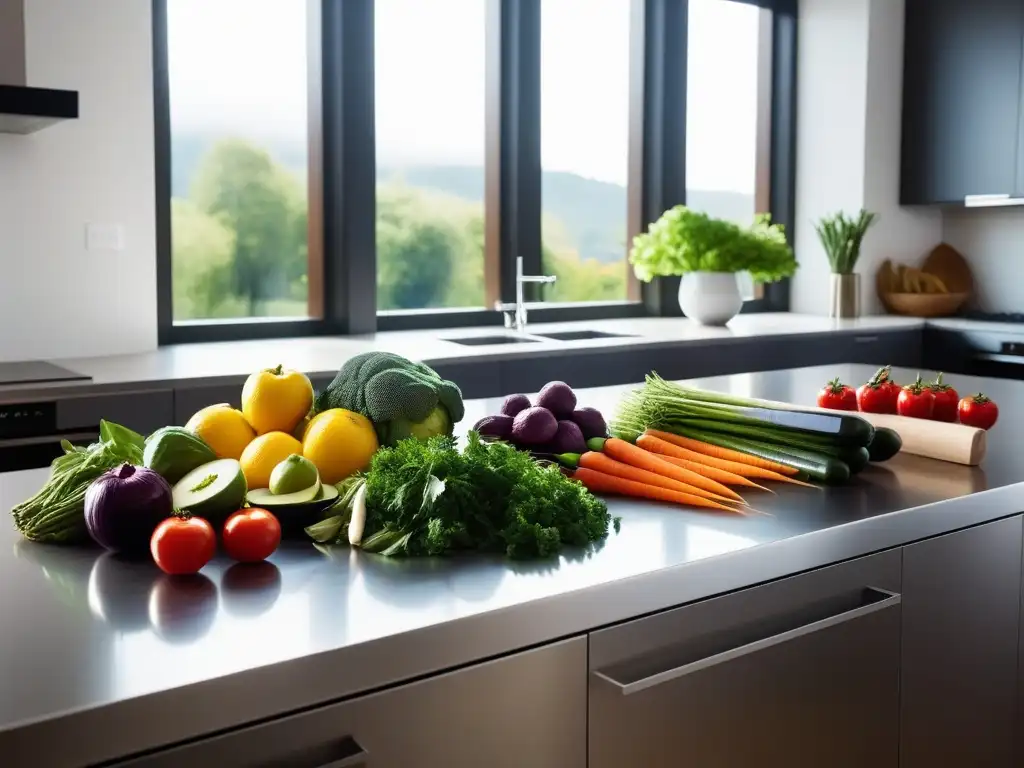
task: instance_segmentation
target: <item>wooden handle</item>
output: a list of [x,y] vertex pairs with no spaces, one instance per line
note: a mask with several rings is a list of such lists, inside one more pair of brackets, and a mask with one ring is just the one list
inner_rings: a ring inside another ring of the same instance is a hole
[[982,429],[956,424],[885,414],[859,413],[859,415],[876,427],[886,427],[894,430],[900,435],[903,444],[902,451],[924,457],[976,467],[984,458],[987,447],[986,432]]
[[775,407],[813,411],[831,414],[844,414],[860,416],[876,427],[886,427],[894,430],[900,435],[902,442],[902,452],[933,459],[976,467],[984,459],[987,448],[986,431],[963,425],[895,415],[837,411],[774,401],[764,401]]

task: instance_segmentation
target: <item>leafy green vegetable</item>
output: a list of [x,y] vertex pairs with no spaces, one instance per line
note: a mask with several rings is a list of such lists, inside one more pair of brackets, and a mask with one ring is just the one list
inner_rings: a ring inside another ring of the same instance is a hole
[[313,407],[317,412],[333,408],[342,408],[363,414],[373,422],[381,445],[394,445],[400,440],[411,437],[423,440],[436,435],[451,435],[455,424],[464,417],[464,408],[461,392],[453,382],[444,380],[430,367],[391,353],[371,352],[358,355],[346,362],[334,379],[316,399]]
[[657,276],[676,276],[696,272],[749,272],[757,282],[772,282],[794,275],[797,264],[781,225],[772,224],[767,214],[758,215],[751,226],[745,228],[728,221],[714,218],[681,205],[667,211],[643,233],[634,238],[630,259],[637,277],[646,283]]
[[829,260],[833,274],[851,274],[859,257],[861,244],[867,231],[876,219],[876,214],[861,209],[856,219],[848,218],[842,211],[822,219],[815,225],[816,231]]
[[[555,466],[542,466],[507,443],[482,441],[477,433],[471,431],[465,451],[458,451],[452,438],[438,435],[425,441],[403,440],[391,448],[383,448],[375,455],[367,476],[367,517],[361,548],[388,556],[443,555],[470,550],[504,553],[511,558],[550,557],[566,546],[582,546],[606,538],[611,517],[604,502],[590,494],[582,485],[563,476]],[[336,544],[348,540],[339,523],[323,521],[307,531],[318,542],[333,533]]]
[[142,463],[144,438],[136,432],[111,422],[100,421],[100,441],[85,447],[75,446],[66,441],[61,441],[65,454],[52,461],[50,478],[36,495],[12,508],[12,515],[16,528],[27,538],[34,541],[56,543],[73,543],[89,539],[84,516],[84,501],[87,487],[98,477],[108,470],[125,463],[138,465]]

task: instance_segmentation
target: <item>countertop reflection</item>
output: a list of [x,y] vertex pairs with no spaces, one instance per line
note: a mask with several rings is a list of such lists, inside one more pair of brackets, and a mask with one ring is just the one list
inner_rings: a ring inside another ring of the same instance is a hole
[[[499,557],[391,560],[339,547],[326,557],[303,542],[287,543],[263,565],[240,565],[219,556],[195,578],[166,577],[151,562],[125,560],[97,549],[52,547],[24,542],[6,525],[0,533],[0,739],[38,738],[85,712],[100,712],[90,724],[114,727],[127,706],[181,706],[202,695],[205,708],[147,726],[148,732],[119,737],[138,749],[253,720],[582,631],[728,590],[1023,510],[1024,469],[1012,445],[1024,425],[1024,383],[950,377],[961,391],[985,391],[1001,404],[1001,421],[992,433],[985,467],[968,468],[902,455],[884,465],[870,468],[844,487],[822,489],[789,487],[748,497],[764,515],[699,513],[653,504],[613,500],[611,510],[622,518],[621,529],[600,545],[542,562],[511,562]],[[866,366],[840,366],[700,380],[699,385],[738,394],[809,403],[822,383],[837,375],[850,382],[865,380],[873,370]],[[35,492],[45,479],[45,469],[0,475],[0,505],[6,509]],[[580,390],[580,402],[611,412],[624,387]],[[216,707],[217,698],[241,684],[250,695],[228,712]],[[468,402],[465,425],[498,408],[498,400]],[[109,759],[100,740],[81,746],[91,761]],[[896,371],[903,380],[917,372]]]

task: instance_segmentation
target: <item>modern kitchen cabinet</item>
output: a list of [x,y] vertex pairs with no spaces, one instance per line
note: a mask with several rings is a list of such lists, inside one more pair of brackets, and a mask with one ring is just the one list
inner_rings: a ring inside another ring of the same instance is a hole
[[647,768],[709,768],[754,765],[784,765],[788,768],[849,768],[897,766],[899,755],[900,553],[897,549],[676,609],[590,634],[589,768],[636,766]]
[[1022,96],[1021,68],[1024,51],[1024,0],[906,0],[901,195],[901,204],[963,203],[966,197],[982,195],[1021,196],[1024,191],[1019,113]]
[[586,724],[587,646],[585,638],[576,638],[347,701],[118,763],[118,768],[178,768],[189,765],[223,768],[328,768],[525,768],[586,768]]
[[988,766],[992,768],[1015,765],[1018,682],[1016,678],[1021,592],[1022,517],[1017,516],[906,546],[903,558],[903,632],[901,678],[901,768],[930,768],[937,765]]

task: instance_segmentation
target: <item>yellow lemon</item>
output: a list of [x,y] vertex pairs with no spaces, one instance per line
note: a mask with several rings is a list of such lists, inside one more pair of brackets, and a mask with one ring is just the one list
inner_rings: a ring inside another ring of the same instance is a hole
[[275,431],[292,432],[309,411],[313,400],[313,388],[308,378],[303,373],[278,367],[260,371],[249,376],[244,385],[242,393],[242,411],[246,419],[260,435]]
[[343,409],[330,409],[319,414],[311,420],[304,433],[302,452],[318,469],[323,483],[334,484],[358,471],[366,469],[378,447],[377,437],[371,422],[363,415]]
[[270,432],[253,439],[241,454],[240,463],[249,489],[269,488],[271,474],[276,466],[293,454],[302,454],[302,445],[296,438],[284,432]]
[[256,436],[254,431],[241,412],[227,404],[218,404],[206,407],[195,413],[186,424],[185,429],[201,438],[214,452],[218,458],[239,459],[244,449]]

